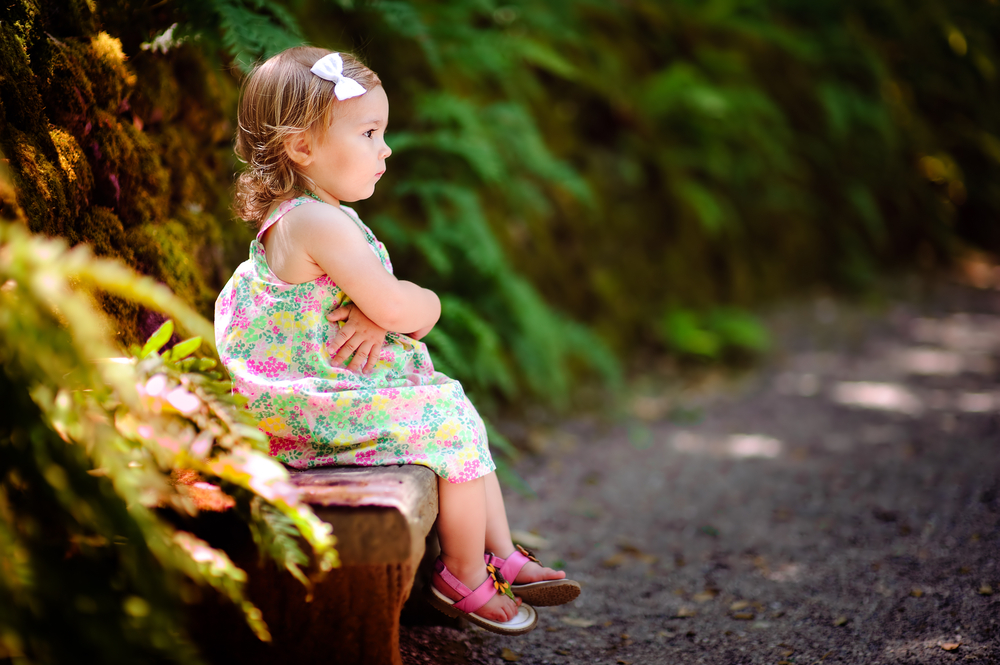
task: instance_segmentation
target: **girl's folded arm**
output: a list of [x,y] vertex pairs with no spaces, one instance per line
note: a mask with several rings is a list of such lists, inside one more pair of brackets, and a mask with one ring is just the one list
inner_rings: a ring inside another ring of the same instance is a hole
[[440,316],[440,302],[436,294],[411,282],[399,280],[384,268],[366,240],[360,228],[341,210],[326,206],[303,206],[298,209],[307,214],[299,215],[292,230],[297,244],[304,248],[313,261],[344,291],[369,319],[387,330],[398,332],[414,331],[433,326]]

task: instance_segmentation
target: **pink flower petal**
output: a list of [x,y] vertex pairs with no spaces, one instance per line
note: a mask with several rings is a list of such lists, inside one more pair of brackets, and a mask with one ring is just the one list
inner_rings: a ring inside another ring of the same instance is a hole
[[202,406],[200,399],[183,388],[179,386],[166,395],[167,402],[181,413],[187,415],[192,413]]

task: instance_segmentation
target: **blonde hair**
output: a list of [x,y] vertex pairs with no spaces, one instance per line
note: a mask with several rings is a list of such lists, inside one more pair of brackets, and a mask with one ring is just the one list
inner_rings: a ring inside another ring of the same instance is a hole
[[[284,142],[292,136],[327,126],[332,122],[336,107],[333,83],[314,74],[309,70],[318,60],[331,52],[323,48],[302,46],[288,49],[272,57],[254,69],[243,84],[238,110],[238,125],[235,148],[236,154],[247,165],[236,181],[234,212],[241,218],[260,225],[273,201],[287,197],[291,191],[312,186],[311,180],[299,172],[285,151]],[[341,53],[344,65],[343,74],[370,90],[381,83],[378,75],[350,54]]]

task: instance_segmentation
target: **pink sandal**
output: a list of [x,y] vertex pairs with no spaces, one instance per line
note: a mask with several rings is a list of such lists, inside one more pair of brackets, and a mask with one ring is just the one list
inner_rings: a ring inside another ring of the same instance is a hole
[[463,618],[489,631],[504,635],[521,635],[534,629],[537,622],[537,614],[532,606],[522,602],[516,615],[507,622],[497,622],[479,616],[473,613],[481,608],[500,591],[513,598],[509,585],[500,572],[494,565],[487,563],[488,578],[473,591],[466,586],[447,569],[442,560],[438,558],[435,563],[434,580],[439,580],[463,596],[462,600],[454,601],[442,593],[432,584],[426,599],[437,609],[448,616]]
[[[553,606],[567,603],[577,598],[582,591],[579,582],[567,579],[549,580],[523,584],[510,584],[510,588],[513,594],[521,598],[523,602],[536,606]],[[496,566],[504,579],[514,581],[524,565],[531,561],[542,565],[535,555],[530,551],[518,544],[514,552],[505,559],[489,553],[484,554],[487,563]]]

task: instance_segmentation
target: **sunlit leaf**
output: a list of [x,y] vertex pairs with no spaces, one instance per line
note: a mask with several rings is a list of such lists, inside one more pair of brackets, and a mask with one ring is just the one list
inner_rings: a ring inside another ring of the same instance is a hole
[[144,358],[152,353],[158,352],[169,340],[173,334],[174,328],[173,321],[168,319],[154,332],[142,348],[139,354],[139,358]]
[[170,359],[176,362],[189,356],[200,348],[202,341],[201,337],[194,337],[180,342],[170,349],[169,353]]

